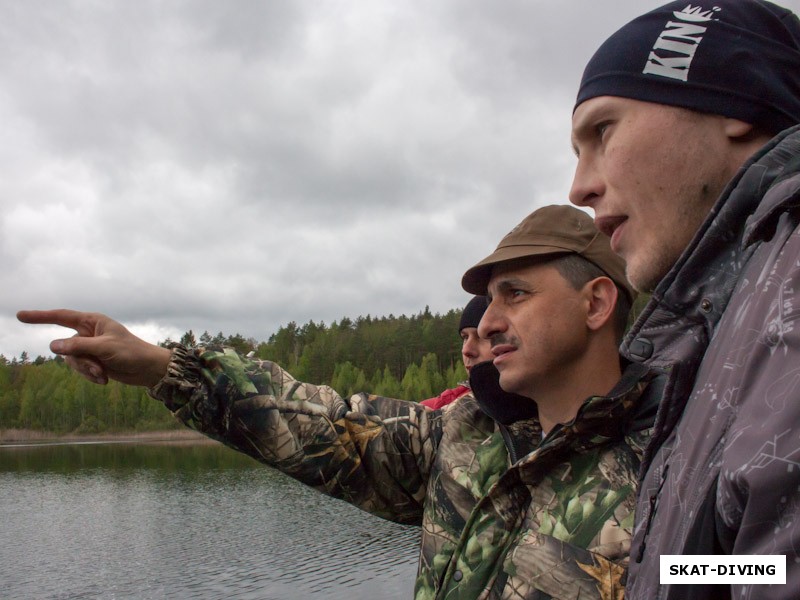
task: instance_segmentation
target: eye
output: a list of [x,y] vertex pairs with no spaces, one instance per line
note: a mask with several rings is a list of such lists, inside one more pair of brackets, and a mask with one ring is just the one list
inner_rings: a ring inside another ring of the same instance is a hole
[[600,121],[595,127],[595,131],[598,138],[602,141],[605,137],[608,131],[612,124],[610,121]]

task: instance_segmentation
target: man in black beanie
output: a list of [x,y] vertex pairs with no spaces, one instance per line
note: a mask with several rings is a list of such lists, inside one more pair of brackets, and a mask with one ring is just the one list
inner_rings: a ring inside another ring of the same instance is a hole
[[[461,353],[464,366],[468,376],[474,366],[482,362],[493,360],[490,341],[478,335],[477,329],[481,319],[488,305],[487,296],[473,296],[463,310],[458,329],[462,342]],[[470,392],[469,381],[464,381],[454,388],[447,389],[439,395],[420,401],[422,405],[432,409],[439,409],[444,407]]]
[[[609,38],[587,64],[573,115],[573,144],[579,159],[571,192],[572,203],[595,210],[595,225],[611,237],[612,248],[626,260],[628,278],[637,289],[653,296],[621,347],[628,359],[670,373],[652,442],[645,459],[627,587],[628,598],[796,598],[800,587],[800,352],[800,303],[794,295],[800,284],[800,56],[800,22],[794,13],[763,0],[701,0],[700,4],[673,2],[633,20]],[[659,556],[688,554],[786,555],[786,585],[662,585]]]

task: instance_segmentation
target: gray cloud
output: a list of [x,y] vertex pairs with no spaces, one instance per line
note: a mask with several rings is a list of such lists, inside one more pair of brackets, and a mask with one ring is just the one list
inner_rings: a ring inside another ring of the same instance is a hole
[[[661,1],[514,0],[500,4],[466,0],[387,2],[141,1],[26,3],[0,0],[0,120],[4,128],[0,159],[0,354],[47,354],[47,340],[69,332],[17,324],[13,315],[19,309],[63,306],[106,312],[156,340],[188,330],[234,333],[265,339],[285,322],[416,312],[426,305],[439,312],[463,305],[468,296],[459,288],[462,272],[493,249],[500,237],[537,206],[565,202],[574,162],[569,146],[569,120],[583,65],[600,42],[631,17]],[[797,10],[798,0],[783,3]]]

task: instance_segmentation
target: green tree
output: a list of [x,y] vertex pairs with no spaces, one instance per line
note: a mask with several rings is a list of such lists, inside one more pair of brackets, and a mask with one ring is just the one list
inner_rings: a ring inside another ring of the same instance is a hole
[[240,354],[245,355],[254,350],[255,350],[257,344],[252,338],[248,339],[238,333],[229,336],[223,341],[222,345],[232,348]]
[[374,386],[374,393],[382,396],[394,398],[401,398],[401,387],[400,383],[391,371],[387,364],[384,368],[382,372],[377,372],[380,376],[379,380]]
[[447,387],[445,379],[439,366],[437,355],[433,353],[428,353],[423,358],[420,364],[420,371],[424,387],[423,392],[426,398],[435,396],[439,394]]
[[336,365],[332,379],[331,386],[345,398],[359,392],[369,392],[366,377],[363,371],[348,361],[344,363]]
[[[274,360],[300,380],[323,384],[328,383],[344,396],[359,392],[370,392],[386,396],[416,400],[433,396],[467,378],[460,357],[460,343],[456,331],[461,310],[451,310],[444,315],[434,314],[427,308],[413,316],[360,317],[356,318],[344,317],[328,326],[321,322],[310,321],[302,326],[292,321],[262,343],[238,333],[228,337],[220,331],[214,338],[206,330],[200,337],[201,345],[229,345],[244,355],[256,348],[259,358]],[[149,398],[143,389],[111,382],[105,387],[90,383],[67,367],[62,357],[47,358],[39,357],[32,363],[24,351],[18,359],[0,356],[0,428],[24,427],[61,432],[172,428],[180,426],[162,404]],[[183,344],[195,345],[193,332],[189,330],[181,339]]]

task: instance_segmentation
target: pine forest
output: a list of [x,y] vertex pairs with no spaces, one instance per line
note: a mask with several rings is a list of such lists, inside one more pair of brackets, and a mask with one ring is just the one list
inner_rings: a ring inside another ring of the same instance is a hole
[[[238,352],[277,362],[300,381],[329,385],[346,397],[358,391],[417,401],[434,396],[466,379],[466,374],[460,355],[460,340],[457,330],[462,310],[452,310],[443,315],[433,314],[427,308],[412,317],[403,316],[344,318],[329,325],[310,321],[303,326],[292,322],[281,328],[264,343],[239,334],[213,336],[206,332],[196,338],[192,331],[186,332],[179,342],[185,345],[222,345],[235,348]],[[20,429],[66,434],[84,434],[160,430],[180,427],[164,406],[149,397],[144,389],[111,382],[106,387],[90,383],[71,370],[60,357],[30,359],[26,353],[10,359],[0,354],[0,429]]]

